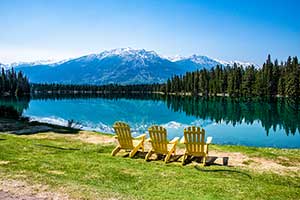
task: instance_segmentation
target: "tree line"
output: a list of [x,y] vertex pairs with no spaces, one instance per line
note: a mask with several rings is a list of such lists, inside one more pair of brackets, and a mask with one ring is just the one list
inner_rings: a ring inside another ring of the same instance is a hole
[[151,93],[154,91],[159,91],[161,86],[160,84],[146,84],[124,85],[117,84],[99,85],[87,85],[65,84],[37,84],[33,83],[32,85],[31,83],[31,89],[32,93],[46,93],[67,94],[72,94],[76,93],[81,94],[91,94],[112,93]]
[[13,68],[9,70],[5,70],[4,68],[1,69],[0,80],[0,96],[22,96],[29,95],[30,93],[30,86],[29,81],[26,76],[25,77],[21,71],[20,70],[17,74],[16,72]]
[[287,61],[279,63],[277,59],[273,63],[270,54],[261,68],[256,68],[252,65],[247,67],[239,66],[235,63],[232,67],[230,66],[223,67],[218,65],[210,70],[204,69],[198,70],[194,72],[188,72],[182,76],[176,75],[169,79],[167,81],[160,90],[165,93],[189,93],[193,95],[211,96],[215,96],[219,94],[234,97],[272,96],[281,95],[279,96],[299,97],[300,91],[299,78],[300,80],[300,66],[297,57],[288,57]]

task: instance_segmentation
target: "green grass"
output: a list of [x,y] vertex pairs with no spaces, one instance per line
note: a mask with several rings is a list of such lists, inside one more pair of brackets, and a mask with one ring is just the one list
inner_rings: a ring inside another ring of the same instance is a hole
[[[0,165],[0,174],[2,178],[21,179],[31,182],[49,185],[54,190],[63,188],[72,198],[95,199],[111,198],[124,199],[271,199],[298,199],[300,195],[300,177],[283,176],[270,173],[256,173],[233,167],[213,166],[202,168],[191,164],[182,167],[179,163],[170,163],[165,165],[162,161],[145,162],[143,158],[137,157],[135,159],[119,156],[114,157],[110,156],[113,145],[97,145],[84,143],[75,140],[64,138],[41,139],[29,137],[0,134],[0,161],[9,161],[9,163]],[[278,153],[299,159],[299,150],[295,156],[293,151],[268,149],[259,149],[259,154],[276,156],[272,154]],[[220,150],[224,148],[234,151],[241,150],[250,154],[256,154],[252,148],[243,147],[223,147],[214,145],[213,148]]]

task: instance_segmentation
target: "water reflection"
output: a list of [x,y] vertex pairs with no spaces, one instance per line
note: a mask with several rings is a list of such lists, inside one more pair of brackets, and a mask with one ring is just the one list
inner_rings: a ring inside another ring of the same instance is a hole
[[275,131],[279,128],[283,128],[288,136],[290,133],[294,135],[300,127],[300,112],[298,103],[284,98],[268,99],[236,99],[225,97],[201,98],[185,97],[167,96],[164,100],[166,101],[168,108],[173,110],[175,112],[184,112],[188,115],[195,116],[198,118],[206,119],[210,119],[217,123],[221,122],[230,123],[234,126],[241,123],[252,124],[257,120],[260,121],[265,129],[267,136],[271,128]]
[[[182,112],[186,114],[186,116],[193,116],[201,119],[210,120],[216,123],[223,123],[230,124],[234,126],[245,123],[250,125],[259,120],[267,135],[269,134],[270,130],[276,131],[278,129],[284,129],[287,135],[291,134],[294,135],[300,130],[300,116],[299,103],[284,98],[268,99],[236,99],[225,97],[213,97],[209,98],[195,97],[165,96],[161,95],[145,94],[141,95],[135,94],[115,94],[83,95],[79,94],[69,95],[55,95],[51,94],[47,95],[40,95],[36,94],[31,97],[32,100],[51,100],[74,99],[88,99],[97,98],[115,100],[117,101],[121,99],[136,100],[149,100],[157,102],[164,102],[168,108],[174,112]],[[22,115],[23,111],[28,108],[30,99],[2,98],[0,100],[0,117],[11,117],[16,118]]]

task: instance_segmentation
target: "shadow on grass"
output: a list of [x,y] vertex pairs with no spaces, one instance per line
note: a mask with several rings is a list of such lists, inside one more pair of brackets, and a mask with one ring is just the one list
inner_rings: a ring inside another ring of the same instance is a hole
[[34,145],[44,147],[57,149],[62,150],[81,150],[78,148],[67,148],[55,146],[49,145],[40,144],[36,144]]
[[[228,163],[229,157],[222,157],[212,156],[208,156],[205,164],[207,166],[213,165],[224,166],[228,166]],[[201,163],[202,165],[203,159],[202,157],[187,156],[186,160],[185,161],[185,165],[193,162]],[[223,160],[223,164],[219,164],[214,162],[219,158]],[[179,159],[182,155],[179,155],[181,156],[177,159]]]
[[[214,165],[223,166],[228,166],[228,162],[229,158],[227,157],[221,157],[209,156],[206,161],[206,166]],[[202,164],[202,159],[204,158],[200,157],[188,156],[185,161],[185,165],[189,164],[193,162],[200,163]],[[183,155],[181,154],[177,154],[176,156],[172,155],[169,161],[169,163],[175,162],[176,163],[182,163],[181,157],[182,159]],[[155,157],[154,160],[152,155],[152,160],[150,157],[149,161],[155,161],[160,160],[164,161],[164,160],[166,156],[167,155],[157,154],[154,153]],[[137,152],[137,154],[133,157],[137,159],[140,158],[144,159],[147,156],[145,155],[149,152]],[[223,164],[218,164],[214,162],[219,158],[222,158],[223,160]]]
[[0,138],[0,141],[7,140],[7,139]]
[[[228,166],[228,162],[229,158],[227,157],[221,157],[223,160],[223,164],[218,164],[214,162],[220,157],[210,156],[209,156],[206,162],[207,167],[208,166],[212,165],[227,166]],[[186,159],[185,163],[184,166],[193,162],[202,163],[202,157],[198,157],[188,156]],[[164,161],[166,155],[158,154],[153,153],[153,154],[149,160],[147,161],[160,161],[158,160]],[[183,162],[179,159],[184,155],[180,154],[176,154],[178,155],[172,155],[169,161],[170,163],[174,162],[177,163],[181,163]],[[134,156],[133,158],[136,159],[145,159],[146,156],[148,152],[144,152],[138,151]],[[129,157],[129,152],[122,156],[125,157]]]
[[227,172],[240,174],[245,176],[249,178],[250,179],[252,179],[252,176],[251,176],[247,173],[236,170],[222,169],[205,169],[205,167],[201,167],[198,165],[197,164],[194,168],[199,171],[204,172]]
[[[152,158],[152,159],[147,160],[150,161],[157,161],[159,160],[164,161],[166,155],[159,154],[155,154],[155,153],[151,156]],[[138,151],[134,156],[133,158],[136,159],[145,159],[146,156],[148,152],[144,152]],[[170,163],[171,162],[175,161],[174,158],[176,156],[172,156],[170,159]],[[123,157],[127,157],[130,155],[128,154]],[[155,157],[155,159],[153,159],[153,157]],[[154,155],[155,155],[157,156],[153,156]]]

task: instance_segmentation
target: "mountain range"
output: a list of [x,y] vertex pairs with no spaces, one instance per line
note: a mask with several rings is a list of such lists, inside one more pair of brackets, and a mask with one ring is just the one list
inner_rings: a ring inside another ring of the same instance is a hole
[[[102,52],[98,54],[92,54],[72,59],[56,62],[47,61],[42,63],[42,61],[26,63],[13,63],[8,65],[0,64],[0,67],[9,68],[14,67],[18,71],[22,71],[29,79],[33,83],[53,83],[76,84],[107,84],[111,83],[126,84],[160,83],[164,82],[173,75],[178,75],[183,74],[189,71],[193,71],[204,68],[209,69],[218,65],[231,65],[234,63],[221,61],[204,56],[194,55],[187,57],[183,57],[167,58],[159,55],[155,52],[142,49],[120,48]],[[235,62],[239,65],[252,65],[249,63]]]

